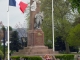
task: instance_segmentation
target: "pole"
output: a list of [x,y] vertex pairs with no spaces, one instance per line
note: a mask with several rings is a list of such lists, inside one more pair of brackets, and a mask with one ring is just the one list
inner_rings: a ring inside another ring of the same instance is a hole
[[8,21],[7,19],[8,23],[8,60],[10,60],[9,53],[10,53],[9,48],[9,0],[7,0],[7,5],[8,3],[7,10],[7,17]]
[[52,27],[53,39],[53,51],[55,51],[54,44],[54,20],[53,17],[54,19],[53,14],[53,10],[54,12],[53,5],[53,0],[52,1]]

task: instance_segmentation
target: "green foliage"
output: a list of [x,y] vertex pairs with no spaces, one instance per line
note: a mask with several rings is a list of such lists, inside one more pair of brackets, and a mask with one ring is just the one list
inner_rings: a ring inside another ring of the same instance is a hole
[[77,9],[80,14],[80,0],[68,0],[71,2],[71,5],[74,12],[75,7]]
[[57,58],[62,59],[63,57],[63,55],[55,55],[56,60]]
[[0,43],[0,50],[3,51],[3,46],[1,45],[1,41]]
[[11,56],[11,59],[14,60],[20,60],[20,56]]
[[17,31],[13,31],[11,34],[10,41],[11,41],[10,46],[10,50],[13,51],[18,51],[21,47],[21,43],[19,42],[18,33]]
[[80,17],[76,17],[78,18],[75,18],[75,23],[74,21],[73,26],[77,26],[75,25],[80,24]]
[[[67,15],[70,15],[70,6],[69,1],[65,0],[67,1],[62,0],[58,1],[60,0],[54,0],[54,23],[55,29],[54,27],[55,31],[55,34],[54,32],[55,38],[59,36],[62,36],[62,40],[66,41],[66,38],[71,27],[70,23],[67,18]],[[50,48],[52,48],[53,45],[52,44],[54,43],[49,43],[48,40],[50,40],[52,42],[53,41],[52,36],[52,26],[53,28],[52,23],[52,6],[51,8],[52,4],[52,1],[48,0],[40,0],[42,1],[41,8],[41,9],[44,13],[44,20],[42,26],[42,28],[44,32],[45,45],[46,45]]]
[[78,53],[79,52],[79,48],[74,46],[70,46],[70,51],[73,52],[77,52]]
[[59,37],[56,37],[55,46],[56,47],[55,50],[57,51],[61,51],[59,52],[65,51],[65,45],[64,41],[63,41],[61,36],[57,36]]
[[[4,56],[4,49],[3,44],[2,46],[0,42],[0,57],[3,58]],[[5,48],[5,56],[7,56],[8,47],[6,45]]]
[[[68,18],[69,18],[71,17],[67,17],[71,15],[71,13],[70,9],[71,11],[69,1],[67,0],[66,1],[62,0],[58,1],[60,0],[54,0],[54,24],[55,28],[54,29],[55,39],[57,38],[55,37],[62,36],[62,39],[60,40],[63,40],[65,44],[66,52],[69,53],[69,46],[67,42],[65,41],[68,39],[66,39],[68,35],[69,31],[71,28],[71,24]],[[56,42],[56,41],[55,40],[55,42]],[[56,47],[55,46],[55,48],[56,48]]]
[[74,60],[74,55],[72,54],[65,54],[61,55],[55,55],[55,58],[58,58],[62,60]]
[[55,8],[54,13],[54,17],[55,31],[55,37],[58,36],[62,36],[63,40],[65,40],[70,28],[71,28],[70,21],[69,23],[68,19],[66,19],[66,16],[69,12],[70,14],[70,8],[69,10],[70,7],[69,2],[66,0],[64,3],[64,0],[58,1],[60,0],[54,0],[54,10]]
[[21,57],[27,60],[42,60],[42,58],[38,56],[23,56],[25,57]]
[[[52,16],[51,16],[52,15],[52,7],[51,7],[52,6],[52,1],[49,0],[41,0],[41,11],[43,11],[44,12],[44,19],[42,24],[42,29],[44,31],[44,40],[45,40],[45,45],[48,46],[49,48],[52,48]],[[47,41],[50,41],[50,42]],[[51,43],[50,43],[51,42]]]
[[42,58],[38,56],[22,56],[24,57],[16,56],[12,56],[11,59],[21,60],[19,59],[22,58],[28,60],[42,60]]
[[67,41],[71,46],[80,46],[80,24],[77,25],[71,29],[68,36]]
[[3,52],[0,50],[0,58],[3,58],[4,56]]
[[12,31],[13,30],[11,26],[9,26],[9,31]]
[[2,29],[4,31],[7,29],[3,26]]

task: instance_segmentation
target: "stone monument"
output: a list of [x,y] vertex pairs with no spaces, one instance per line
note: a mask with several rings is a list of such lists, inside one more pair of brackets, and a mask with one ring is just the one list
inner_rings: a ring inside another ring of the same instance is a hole
[[36,56],[40,55],[51,54],[53,54],[53,53],[52,49],[48,49],[48,47],[44,45],[44,32],[42,30],[40,25],[41,25],[43,20],[44,20],[43,12],[40,12],[40,2],[41,4],[40,0],[30,0],[30,6],[31,4],[30,13],[30,24],[28,34],[28,41],[27,45],[28,43],[27,47],[26,47],[22,50],[18,50],[20,51],[14,54],[17,55],[38,55]]
[[[40,25],[41,25],[43,20],[44,20],[43,12],[40,11],[40,2],[41,4],[40,0],[31,0],[31,4],[30,2],[31,6],[30,17],[30,28],[28,32],[28,46],[32,47],[32,49],[30,53],[32,55],[36,55],[45,54],[49,54],[50,53],[50,49],[49,51],[48,46],[47,48],[44,44],[44,32],[42,30]],[[34,7],[35,7],[35,8],[34,9]]]
[[[43,15],[40,11],[40,4],[39,0],[31,0],[31,4],[30,17],[30,27],[28,28],[30,28],[28,32],[28,46],[40,46],[44,45],[44,34],[40,26],[42,22],[43,18]],[[34,7],[35,7],[35,8],[34,9]]]

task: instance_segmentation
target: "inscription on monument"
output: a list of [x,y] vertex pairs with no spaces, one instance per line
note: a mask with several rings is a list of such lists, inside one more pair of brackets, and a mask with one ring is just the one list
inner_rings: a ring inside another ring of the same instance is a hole
[[38,35],[39,36],[43,35],[39,32]]

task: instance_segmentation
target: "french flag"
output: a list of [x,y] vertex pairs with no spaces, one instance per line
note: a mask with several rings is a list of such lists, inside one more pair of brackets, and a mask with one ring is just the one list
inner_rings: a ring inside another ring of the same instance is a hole
[[13,6],[17,7],[17,5],[24,14],[25,9],[28,7],[28,4],[25,3],[20,0],[9,0],[9,6]]

